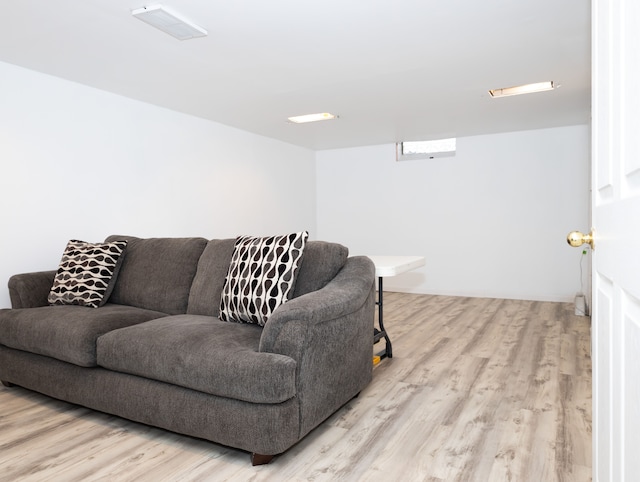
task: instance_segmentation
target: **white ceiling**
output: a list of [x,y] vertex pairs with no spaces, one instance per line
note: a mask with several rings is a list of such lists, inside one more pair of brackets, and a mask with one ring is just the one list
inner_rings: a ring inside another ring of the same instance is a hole
[[[0,0],[0,60],[312,149],[324,149],[483,134],[588,123],[590,114],[590,2],[585,0],[177,0],[153,1],[131,0]],[[159,2],[208,30],[209,36],[182,42],[132,17],[131,10]],[[492,100],[486,90],[547,80],[562,84],[556,91]],[[288,116],[327,111],[340,115],[338,120],[302,125],[287,123]]]

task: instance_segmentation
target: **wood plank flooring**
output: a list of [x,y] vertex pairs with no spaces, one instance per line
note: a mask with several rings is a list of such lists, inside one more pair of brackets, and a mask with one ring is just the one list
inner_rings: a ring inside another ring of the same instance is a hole
[[591,391],[590,318],[574,316],[572,304],[510,300],[448,297],[385,292],[385,326],[392,337],[394,358],[384,360],[374,368],[374,379],[368,388],[290,450],[266,466],[251,467],[248,453],[149,427],[51,399],[18,387],[0,387],[0,481],[375,481],[591,481]]

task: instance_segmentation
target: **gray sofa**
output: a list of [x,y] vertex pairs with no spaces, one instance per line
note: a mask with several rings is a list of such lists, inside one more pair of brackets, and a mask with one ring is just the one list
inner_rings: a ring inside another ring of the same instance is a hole
[[372,340],[374,317],[374,266],[367,257],[349,257],[347,248],[338,244],[318,241],[307,241],[292,298],[277,308],[264,326],[219,321],[219,301],[234,247],[234,239],[210,240],[199,238],[139,238],[128,236],[110,236],[106,241],[127,239],[128,245],[109,301],[98,309],[81,306],[51,306],[46,302],[56,271],[15,275],[8,281],[12,308],[0,310],[0,379],[6,387],[16,385],[86,407],[251,452],[253,464],[268,463],[274,455],[284,452],[357,394],[370,382],[372,375]]

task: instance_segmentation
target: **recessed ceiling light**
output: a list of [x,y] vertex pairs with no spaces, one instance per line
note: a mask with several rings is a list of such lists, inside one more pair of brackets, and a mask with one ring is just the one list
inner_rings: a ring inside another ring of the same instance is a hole
[[146,6],[132,11],[133,16],[167,33],[180,40],[185,40],[198,37],[203,37],[207,35],[206,30],[188,21],[176,14],[167,10],[166,8],[160,5]]
[[492,97],[500,97],[524,94],[552,90],[555,88],[553,81],[545,81],[547,82],[542,82],[522,85],[513,87],[490,90],[489,92]]
[[305,123],[326,120],[330,120],[335,119],[339,116],[328,113],[315,113],[317,114],[312,114],[297,116],[289,117],[288,120],[294,123]]

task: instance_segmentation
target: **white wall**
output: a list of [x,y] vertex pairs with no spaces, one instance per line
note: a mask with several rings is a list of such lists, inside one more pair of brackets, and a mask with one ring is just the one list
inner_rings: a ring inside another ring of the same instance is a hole
[[458,139],[456,157],[396,163],[393,145],[322,151],[312,151],[6,64],[0,63],[0,302],[0,308],[10,306],[6,282],[13,273],[55,268],[68,238],[98,241],[113,233],[155,236],[231,237],[241,233],[269,234],[309,229],[312,238],[344,242],[354,254],[420,254],[427,257],[426,267],[385,281],[385,289],[412,292],[564,301],[571,300],[580,287],[579,270],[580,250],[568,248],[564,239],[571,229],[588,230],[589,126],[577,126]]
[[202,236],[207,238],[232,237],[241,234],[273,234],[308,229],[314,239],[316,228],[314,152],[197,118],[170,111],[4,63],[0,63],[0,289],[0,308],[10,306],[6,281],[14,273],[56,268],[67,241],[72,238],[97,242],[114,233],[144,236]]
[[585,125],[463,138],[458,139],[456,156],[430,160],[396,162],[394,144],[317,152],[317,216],[319,237],[345,243],[353,254],[392,255],[422,255],[426,257],[426,267],[385,280],[385,290],[468,296],[559,301],[570,301],[580,289],[580,250],[569,247],[565,240],[567,233],[575,228],[588,231],[589,179],[589,128]]

